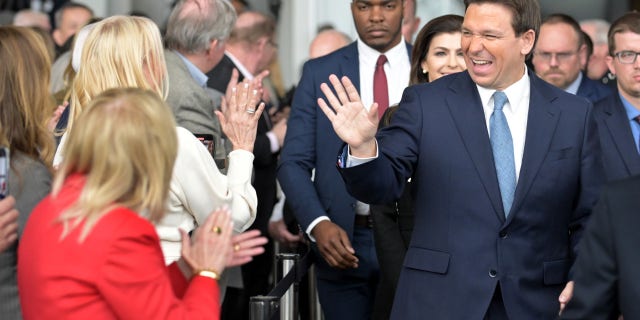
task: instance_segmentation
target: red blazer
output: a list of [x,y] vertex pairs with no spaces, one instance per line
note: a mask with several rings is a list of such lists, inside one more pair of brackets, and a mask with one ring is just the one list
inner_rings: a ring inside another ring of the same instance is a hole
[[220,311],[218,286],[216,281],[207,277],[196,276],[188,283],[175,263],[169,266],[165,266],[157,234],[153,225],[135,212],[125,208],[115,208],[99,219],[83,242],[78,241],[83,226],[79,225],[63,239],[59,239],[64,226],[56,220],[62,212],[77,200],[85,181],[84,176],[73,176],[68,178],[58,198],[47,197],[35,208],[26,226],[20,242],[18,254],[18,283],[24,319],[219,319]]

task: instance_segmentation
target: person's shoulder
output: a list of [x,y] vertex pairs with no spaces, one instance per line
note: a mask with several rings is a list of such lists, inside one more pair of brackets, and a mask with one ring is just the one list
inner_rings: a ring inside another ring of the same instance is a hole
[[155,228],[147,219],[141,216],[141,214],[129,208],[120,206],[110,209],[95,225],[101,229],[101,234],[108,236],[113,236],[114,238],[131,237],[155,237]]

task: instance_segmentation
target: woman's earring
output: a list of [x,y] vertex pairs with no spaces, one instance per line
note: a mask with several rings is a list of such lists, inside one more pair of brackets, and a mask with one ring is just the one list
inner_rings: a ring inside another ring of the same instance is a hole
[[427,70],[423,68],[422,71],[423,74],[427,74],[429,72]]

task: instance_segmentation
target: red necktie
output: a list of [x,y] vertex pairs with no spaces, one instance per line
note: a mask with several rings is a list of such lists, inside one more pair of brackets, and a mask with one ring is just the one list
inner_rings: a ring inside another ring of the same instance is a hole
[[389,106],[388,88],[386,75],[384,69],[384,65],[387,61],[386,55],[380,55],[376,63],[376,68],[374,73],[373,88],[374,102],[378,102],[378,113],[380,119],[384,113]]

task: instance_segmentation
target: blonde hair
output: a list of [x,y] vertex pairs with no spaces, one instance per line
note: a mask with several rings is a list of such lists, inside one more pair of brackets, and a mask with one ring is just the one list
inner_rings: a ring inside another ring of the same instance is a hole
[[35,31],[25,27],[1,26],[0,30],[0,131],[10,148],[11,152],[20,152],[33,159],[40,159],[46,164],[51,164],[55,150],[55,144],[46,124],[54,110],[55,103],[48,90],[50,76],[51,58],[43,40]]
[[161,97],[165,98],[167,94],[166,69],[161,37],[157,26],[149,18],[130,16],[112,16],[96,23],[94,28],[88,34],[82,50],[80,67],[74,79],[71,91],[70,113],[66,131],[71,130],[83,109],[95,96],[108,89],[120,87],[134,87],[152,90]]
[[74,129],[70,132],[63,153],[65,160],[62,164],[53,183],[52,197],[58,196],[66,179],[72,174],[81,174],[86,176],[86,182],[76,203],[59,217],[64,224],[63,238],[83,221],[84,225],[79,241],[84,240],[91,229],[102,216],[115,207],[122,206],[143,214],[152,222],[159,221],[164,215],[167,196],[177,151],[176,125],[170,109],[155,92],[136,88],[121,88],[108,90],[94,98],[80,117]]

